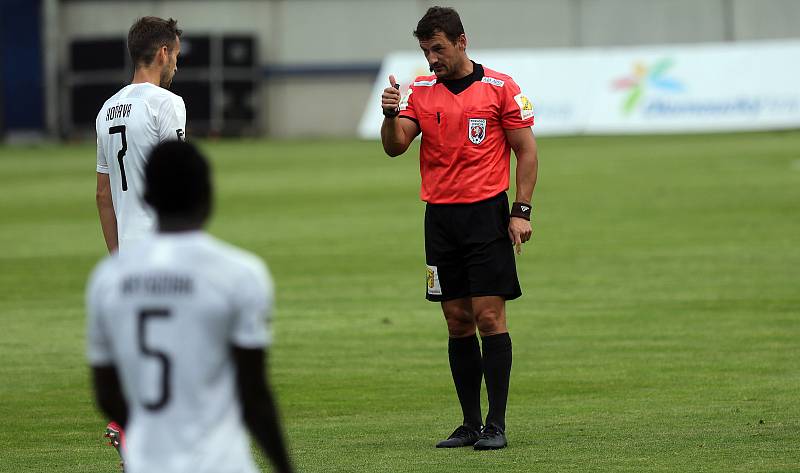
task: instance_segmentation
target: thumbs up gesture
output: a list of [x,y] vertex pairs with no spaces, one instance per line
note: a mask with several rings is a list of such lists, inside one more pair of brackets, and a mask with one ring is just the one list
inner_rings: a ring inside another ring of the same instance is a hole
[[390,87],[384,88],[382,95],[382,105],[383,114],[388,117],[396,117],[399,113],[399,106],[401,99],[401,95],[399,89],[399,85],[397,83],[394,75],[389,75],[389,81]]

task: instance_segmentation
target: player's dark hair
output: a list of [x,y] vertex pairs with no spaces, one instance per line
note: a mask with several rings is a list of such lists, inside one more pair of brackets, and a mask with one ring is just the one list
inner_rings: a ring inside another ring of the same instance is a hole
[[167,20],[160,18],[151,16],[147,16],[138,19],[131,27],[128,34],[128,50],[135,67],[150,65],[153,61],[156,53],[162,46],[167,46],[168,50],[172,51],[176,45],[176,37],[180,37],[182,33],[181,29],[177,28],[177,21],[171,18]]
[[196,147],[189,143],[174,140],[161,143],[154,148],[145,167],[145,186],[144,199],[156,212],[162,224],[166,218],[172,221],[182,221],[200,226],[206,221],[211,212],[212,188],[209,163]]
[[439,30],[454,44],[461,35],[465,33],[463,26],[458,13],[453,8],[445,7],[435,6],[429,8],[425,14],[419,21],[416,29],[412,34],[419,40],[430,40]]

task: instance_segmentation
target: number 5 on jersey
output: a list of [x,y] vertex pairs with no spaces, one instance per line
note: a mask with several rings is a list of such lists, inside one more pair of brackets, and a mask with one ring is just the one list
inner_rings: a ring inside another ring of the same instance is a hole
[[149,320],[156,318],[169,318],[171,314],[169,309],[157,308],[155,309],[146,309],[139,312],[138,325],[138,344],[142,355],[152,358],[158,361],[161,366],[160,393],[157,399],[151,402],[146,402],[142,404],[147,410],[154,411],[160,410],[166,406],[170,399],[170,381],[171,363],[169,357],[163,352],[148,346],[146,335],[146,330]]
[[127,191],[128,189],[127,181],[125,171],[123,159],[126,153],[127,149],[126,129],[125,125],[120,125],[118,126],[114,126],[109,128],[109,135],[120,133],[122,140],[122,146],[121,150],[117,153],[117,159],[120,167],[121,175],[122,187],[122,191]]

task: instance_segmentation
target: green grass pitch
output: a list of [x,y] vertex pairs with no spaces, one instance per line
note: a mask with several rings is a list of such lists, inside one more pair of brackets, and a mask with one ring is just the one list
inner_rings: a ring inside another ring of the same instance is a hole
[[[245,141],[201,142],[215,165],[218,197],[211,233],[256,252],[268,261],[277,283],[276,344],[272,352],[271,369],[296,464],[301,472],[727,472],[784,472],[800,470],[800,132],[754,134],[540,139],[540,180],[534,201],[534,237],[517,260],[525,295],[507,307],[515,354],[508,414],[509,447],[504,451],[438,450],[431,447],[460,421],[446,357],[446,330],[438,307],[423,300],[425,276],[416,147],[398,159],[385,158],[379,143],[347,141],[287,142]],[[114,472],[117,454],[102,444],[104,422],[91,401],[85,362],[83,291],[88,272],[104,253],[94,202],[94,148],[91,144],[0,149],[0,472]]]

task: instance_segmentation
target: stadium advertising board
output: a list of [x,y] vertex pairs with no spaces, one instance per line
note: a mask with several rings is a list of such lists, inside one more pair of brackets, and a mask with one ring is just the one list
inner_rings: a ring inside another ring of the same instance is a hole
[[[472,59],[491,68],[511,75],[533,101],[536,118],[535,131],[540,135],[670,133],[800,128],[800,41],[761,42],[644,47],[529,50],[469,50]],[[416,76],[430,74],[421,52],[395,52],[385,58],[359,126],[359,135],[363,138],[378,138],[381,124],[380,95],[389,74],[395,74],[403,93]]]

